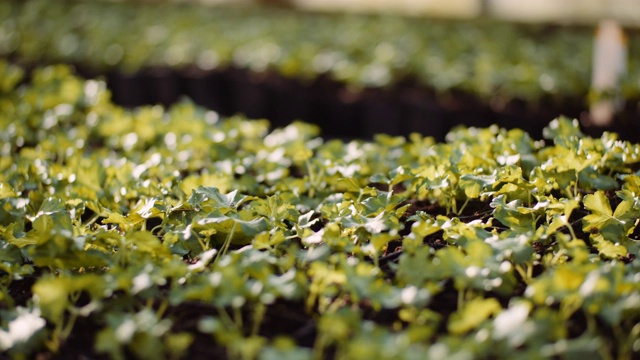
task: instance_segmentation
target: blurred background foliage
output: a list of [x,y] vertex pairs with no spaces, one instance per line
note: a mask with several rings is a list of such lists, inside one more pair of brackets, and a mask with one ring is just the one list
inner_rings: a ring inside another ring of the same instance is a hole
[[[196,68],[209,70],[231,66],[258,71],[273,70],[286,77],[311,79],[323,74],[358,88],[387,86],[408,78],[414,78],[438,91],[462,90],[485,97],[522,98],[534,101],[544,95],[554,94],[586,96],[590,85],[593,28],[589,26],[568,26],[544,24],[522,25],[483,19],[472,21],[453,21],[406,17],[388,14],[362,15],[340,13],[322,14],[256,6],[203,7],[182,1],[156,0],[112,1],[30,1],[0,3],[0,55],[27,63],[58,62],[87,65],[96,68],[117,68],[131,72],[147,67]],[[640,89],[640,37],[631,35],[629,42],[629,76],[623,86],[628,97],[637,97]]]
[[615,20],[627,26],[640,27],[640,12],[636,11],[640,3],[636,0],[522,0],[518,1],[506,0],[93,0],[100,1],[139,3],[186,3],[210,5],[253,5],[258,4],[267,5],[284,6],[307,10],[316,10],[334,12],[346,11],[353,12],[378,12],[402,14],[412,16],[437,16],[457,18],[491,17],[506,20],[513,20],[533,22],[594,23],[603,18]]
[[[593,101],[609,95],[627,101],[618,116],[635,129],[640,107],[640,30],[635,0],[597,1],[528,1],[474,0],[387,1],[239,0],[28,0],[0,2],[0,56],[28,68],[55,63],[74,64],[85,77],[107,75],[109,87],[120,81],[124,92],[114,90],[114,100],[125,107],[157,102],[168,105],[184,95],[227,116],[240,112],[252,117],[268,118],[277,123],[300,119],[345,128],[360,128],[376,121],[376,116],[387,125],[365,133],[379,132],[404,133],[389,124],[403,121],[411,131],[431,130],[440,117],[445,117],[443,129],[434,132],[443,135],[452,124],[527,126],[532,118],[541,123],[526,129],[538,134],[549,119],[560,114],[580,117]],[[628,52],[627,72],[613,93],[594,92],[591,86],[595,26],[599,20],[612,17],[625,27]],[[127,92],[162,93],[158,96],[137,96],[143,100],[127,100]],[[197,91],[184,90],[193,86],[203,88]],[[462,112],[472,113],[472,122]],[[409,109],[397,109],[400,103]],[[379,92],[387,94],[381,101]],[[332,106],[338,110],[324,110]]]

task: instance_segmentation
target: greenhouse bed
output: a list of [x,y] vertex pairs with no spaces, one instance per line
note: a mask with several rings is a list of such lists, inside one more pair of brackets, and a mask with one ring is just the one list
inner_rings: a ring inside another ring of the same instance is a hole
[[356,90],[327,76],[321,76],[309,81],[285,77],[273,71],[257,73],[243,68],[229,68],[207,71],[192,67],[184,69],[159,68],[145,69],[132,73],[113,70],[103,74],[83,65],[76,65],[77,73],[87,78],[104,78],[111,92],[114,103],[129,108],[157,104],[169,106],[186,99],[226,116],[242,114],[250,118],[267,118],[275,127],[284,126],[298,119],[317,124],[326,137],[350,139],[357,138],[371,139],[374,134],[406,135],[416,132],[442,140],[448,131],[458,125],[485,127],[494,124],[507,128],[521,128],[539,139],[548,122],[543,120],[562,115],[583,120],[582,125],[587,134],[596,136],[604,131],[618,132],[623,139],[640,139],[640,99],[627,99],[625,108],[617,114],[612,125],[607,127],[590,127],[584,98],[549,96],[530,101],[516,98],[502,101],[498,98],[487,104],[487,99],[461,91],[439,94],[414,79],[406,79],[386,88],[368,88]]
[[[168,105],[184,94],[225,115],[240,112],[252,117],[265,117],[279,125],[298,119],[321,124],[327,135],[339,137],[368,137],[377,132],[399,134],[420,131],[440,139],[455,124],[479,125],[497,123],[507,126],[523,126],[534,135],[539,135],[543,125],[537,119],[549,119],[561,114],[578,118],[589,106],[588,99],[603,95],[590,94],[591,61],[593,54],[593,28],[584,26],[528,25],[481,20],[465,22],[394,16],[327,14],[258,7],[207,7],[185,4],[130,4],[98,1],[69,0],[62,2],[30,0],[0,3],[0,55],[26,66],[60,63],[78,64],[83,76],[105,75],[117,103],[127,106],[158,103]],[[613,129],[630,138],[637,135],[640,94],[639,36],[637,29],[628,29],[629,73],[621,83],[620,96],[627,104]]]
[[239,116],[226,118],[185,101],[167,109],[157,105],[126,110],[112,103],[104,82],[76,78],[66,66],[38,68],[25,84],[23,69],[0,61],[0,161],[0,355],[14,358],[179,359],[185,358],[274,359],[493,359],[593,358],[637,359],[640,348],[640,143],[621,140],[615,132],[586,137],[576,120],[560,117],[551,121],[538,140],[520,129],[457,127],[448,133],[444,142],[415,133],[407,137],[376,135],[371,141],[323,139],[317,126],[299,122],[275,129],[265,120],[249,120]]

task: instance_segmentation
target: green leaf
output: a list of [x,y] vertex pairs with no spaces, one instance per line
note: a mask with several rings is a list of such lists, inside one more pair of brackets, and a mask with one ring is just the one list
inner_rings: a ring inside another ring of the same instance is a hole
[[635,226],[635,221],[640,213],[640,209],[633,206],[635,202],[627,200],[623,200],[616,208],[615,212],[612,211],[609,201],[604,192],[598,190],[596,193],[585,196],[584,203],[585,208],[591,212],[591,213],[583,218],[583,230],[591,232],[596,231],[604,234],[609,238],[622,237]]
[[394,195],[391,192],[379,191],[376,197],[369,197],[363,200],[362,204],[365,210],[363,213],[365,215],[377,214],[381,211],[391,212],[404,200],[402,196]]
[[345,227],[352,228],[362,228],[371,234],[377,234],[389,229],[392,223],[390,222],[389,215],[383,211],[374,217],[368,217],[358,214],[348,216],[343,219],[342,222]]
[[[339,191],[352,192],[358,192],[363,188],[362,182],[360,179],[352,177],[344,177],[339,179],[336,185]],[[372,177],[371,182],[378,182],[373,180],[373,175]],[[379,179],[382,180],[384,179]]]
[[475,298],[465,304],[463,308],[452,314],[447,327],[450,332],[456,335],[464,334],[478,327],[482,323],[490,317],[499,313],[502,309],[499,302],[493,298],[484,299],[482,298]]
[[299,216],[297,226],[301,229],[308,228],[312,226],[319,221],[320,221],[320,217],[313,220],[311,220],[312,216],[316,213],[312,210],[310,210],[310,211],[306,213]]
[[15,87],[20,83],[24,76],[24,70],[19,66],[3,61],[0,64],[0,92],[3,94],[7,94],[14,90]]
[[535,210],[531,208],[523,207],[521,200],[514,200],[508,203],[505,202],[507,196],[503,195],[499,195],[491,201],[490,206],[494,209],[493,216],[504,225],[513,230],[521,232],[535,231],[536,223]]
[[188,202],[191,205],[195,208],[202,208],[206,211],[211,211],[215,209],[218,209],[223,212],[230,209],[235,209],[243,203],[249,200],[253,199],[253,197],[242,195],[238,193],[238,190],[234,190],[227,194],[223,194],[215,187],[209,187],[199,186],[197,189],[193,190]]
[[127,241],[134,245],[136,250],[144,253],[148,253],[160,257],[169,256],[169,249],[161,243],[160,239],[147,231],[135,231],[127,234],[125,238]]
[[137,313],[130,314],[115,312],[107,314],[107,326],[98,333],[95,345],[97,353],[108,353],[113,359],[124,359],[124,348],[136,355],[137,358],[151,357],[152,358],[164,358],[165,348],[163,341],[165,333],[169,330],[171,323],[168,319],[160,320],[150,309],[144,309]]
[[10,198],[12,197],[16,197],[17,195],[13,189],[9,184],[2,182],[0,182],[0,199]]
[[69,297],[83,290],[87,291],[88,294],[95,298],[101,298],[104,293],[104,288],[105,284],[100,276],[95,274],[84,274],[82,275],[60,277],[44,277],[39,279],[34,285],[32,289],[35,300],[42,312],[43,316],[54,323],[62,323],[64,311],[73,305]]
[[584,201],[584,207],[593,213],[584,218],[584,222],[589,226],[584,229],[588,231],[592,228],[599,228],[608,222],[612,220],[612,215],[613,213],[608,200],[603,191],[597,191],[596,193],[585,196]]
[[309,360],[313,359],[311,349],[297,346],[294,340],[287,337],[279,337],[274,340],[274,344],[263,349],[261,353],[257,356],[259,360]]
[[389,177],[391,181],[390,185],[394,185],[400,183],[413,177],[413,175],[412,175],[409,167],[398,166],[390,171],[389,173]]
[[216,210],[202,217],[199,217],[192,225],[194,230],[201,232],[207,235],[214,235],[218,234],[217,238],[220,242],[231,232],[235,225],[239,225],[234,234],[233,243],[244,244],[251,241],[252,237],[268,229],[268,224],[264,218],[257,218],[249,220],[242,220],[239,215],[232,213],[228,215],[223,215],[220,211]]
[[420,247],[411,254],[403,253],[400,257],[398,269],[396,277],[402,285],[410,285],[423,286],[425,280],[429,278],[429,274],[427,274],[423,271],[415,271],[415,269],[420,268],[427,262],[430,261],[431,256],[432,256],[428,248],[424,247]]
[[459,186],[463,189],[466,196],[473,199],[480,197],[480,194],[484,191],[491,188],[491,186],[495,183],[496,179],[496,175],[485,175],[465,174],[460,177],[460,182]]
[[108,212],[107,217],[101,222],[104,224],[114,224],[118,226],[122,231],[127,232],[131,231],[135,227],[135,223],[125,216],[121,214],[114,212]]
[[619,184],[615,179],[610,176],[604,175],[599,173],[592,167],[588,167],[580,172],[579,177],[579,185],[583,188],[587,189],[606,190],[613,190],[619,188]]
[[510,303],[509,308],[499,313],[493,321],[494,331],[493,335],[496,340],[508,339],[510,346],[514,348],[521,346],[524,342],[528,340],[529,335],[527,329],[526,324],[531,311],[531,303],[524,301],[512,302],[514,303]]
[[568,147],[574,146],[584,135],[580,129],[578,119],[572,119],[562,116],[551,121],[549,125],[543,129],[543,137],[547,139],[552,139],[556,144]]
[[530,243],[530,237],[525,234],[518,236],[511,236],[494,240],[489,242],[492,248],[496,251],[503,257],[508,260],[517,265],[530,263],[534,254],[534,250]]
[[596,235],[591,235],[590,238],[601,255],[607,258],[616,259],[626,256],[628,252],[626,248],[618,242],[614,242],[607,240],[601,233]]
[[4,262],[18,264],[22,264],[22,257],[19,246],[10,242],[0,243],[0,262]]

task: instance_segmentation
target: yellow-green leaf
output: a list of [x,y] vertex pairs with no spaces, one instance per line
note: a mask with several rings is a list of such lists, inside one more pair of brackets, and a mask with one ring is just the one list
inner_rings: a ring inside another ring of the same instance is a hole
[[480,298],[476,298],[466,303],[462,309],[451,315],[448,326],[450,332],[457,335],[463,334],[478,327],[479,325],[490,317],[499,313],[502,309],[499,302],[493,298],[484,299]]

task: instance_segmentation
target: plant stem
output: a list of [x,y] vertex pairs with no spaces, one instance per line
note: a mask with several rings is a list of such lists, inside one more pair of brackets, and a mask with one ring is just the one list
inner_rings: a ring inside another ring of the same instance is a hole
[[572,225],[567,222],[566,226],[567,226],[570,233],[572,237],[572,240],[577,239],[577,237],[574,230]]
[[240,308],[241,307],[235,307],[234,305],[233,310],[233,321],[236,327],[239,331],[242,331],[243,327],[244,327],[243,322],[242,314]]
[[266,311],[266,307],[264,303],[260,302],[258,302],[254,311],[253,322],[251,332],[251,336],[255,336],[258,335],[259,330]]
[[305,162],[309,178],[309,186],[310,184],[309,193],[309,198],[313,198],[315,194],[315,175],[312,168],[310,161],[307,159]]
[[60,334],[60,339],[65,340],[69,337],[74,326],[77,318],[77,313],[75,312],[71,312],[69,319]]
[[[630,342],[633,342],[634,338],[626,336],[626,334],[621,330],[619,326],[615,325],[614,324],[613,329],[614,338],[617,346],[616,347],[618,350],[618,359],[623,360],[628,360],[632,359],[632,355],[630,349]],[[605,354],[609,356],[607,356],[607,360],[611,359],[610,354]]]
[[531,273],[530,268],[532,267],[527,266],[527,268],[525,269],[520,265],[515,265],[514,268],[520,275],[524,283],[528,285],[530,281],[531,277],[530,275]]
[[320,360],[324,359],[324,349],[326,346],[326,340],[324,335],[320,333],[317,337],[313,347],[312,354],[312,359],[315,360]]
[[459,210],[459,211],[455,213],[458,215],[460,215],[462,213],[469,202],[470,200],[470,198],[466,198],[465,202],[463,204]]
[[464,290],[458,290],[457,306],[457,310],[459,311],[463,308],[464,304],[465,297]]
[[99,214],[95,214],[83,225],[88,226],[89,226],[96,222],[100,217],[100,215]]
[[157,311],[156,312],[156,316],[159,321],[163,316],[169,304],[166,298],[163,298],[163,299],[160,304]]
[[450,202],[451,208],[449,212],[451,212],[455,214],[458,214],[457,209],[457,202],[454,195],[453,197],[452,195],[451,200],[451,204]]
[[227,330],[231,331],[233,329],[238,330],[240,329],[234,329],[236,328],[236,324],[235,323],[231,318],[225,308],[221,306],[216,306],[219,315],[222,322]]
[[230,246],[237,225],[238,224],[234,222],[229,233],[228,234],[223,245],[219,254],[215,259],[213,263],[216,264],[218,260],[224,256],[228,250]]

